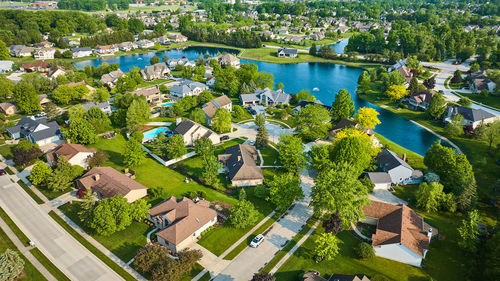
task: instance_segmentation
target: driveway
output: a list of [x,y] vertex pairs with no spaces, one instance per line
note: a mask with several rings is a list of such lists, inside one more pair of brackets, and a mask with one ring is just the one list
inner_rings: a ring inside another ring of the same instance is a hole
[[0,205],[26,236],[30,238],[43,253],[51,261],[72,280],[80,280],[84,281],[97,280],[101,281],[116,280],[124,280],[90,252],[71,236],[67,232],[36,204],[30,196],[23,191],[21,187],[11,179],[8,175],[0,176]]
[[394,195],[390,191],[386,190],[378,189],[376,189],[368,196],[370,200],[388,203],[391,204],[396,204],[394,205],[402,204],[409,205],[406,201],[399,198]]
[[265,235],[265,239],[258,248],[252,248],[248,247],[238,256],[221,272],[213,280],[221,281],[238,280],[251,280],[254,273],[256,273],[272,259],[276,253],[284,247],[289,240],[299,233],[313,213],[313,209],[309,206],[311,190],[314,183],[312,177],[309,176],[307,170],[303,170],[300,176],[302,188],[304,192],[304,199],[295,202],[293,207],[287,214],[274,224],[269,232]]

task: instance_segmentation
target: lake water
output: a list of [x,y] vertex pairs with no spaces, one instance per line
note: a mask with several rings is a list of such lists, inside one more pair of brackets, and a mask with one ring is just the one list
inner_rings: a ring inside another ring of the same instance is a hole
[[[429,132],[396,114],[372,104],[360,98],[355,94],[358,77],[362,73],[361,69],[342,65],[326,63],[312,63],[278,64],[255,61],[241,60],[242,63],[250,62],[258,65],[260,71],[273,72],[275,84],[281,82],[285,85],[285,91],[289,93],[296,93],[301,90],[317,88],[320,90],[311,92],[324,104],[331,105],[336,95],[340,89],[346,89],[350,92],[356,108],[363,107],[375,108],[380,113],[379,118],[382,123],[375,128],[376,132],[396,143],[419,154],[424,155],[426,151],[438,138]],[[82,61],[74,64],[77,68],[82,68],[86,65],[98,66],[104,62],[120,64],[120,68],[125,72],[134,66],[143,68],[149,64],[149,59],[156,54],[161,56],[167,55],[171,58],[178,58],[185,56],[193,61],[200,55],[208,54],[213,56],[220,52],[229,51],[236,53],[238,51],[229,49],[198,47],[190,47],[184,50],[173,50],[146,54],[107,58],[94,60]]]
[[349,41],[349,40],[347,37],[346,39],[342,39],[342,40],[331,45],[336,53],[344,53],[344,50],[347,45]]

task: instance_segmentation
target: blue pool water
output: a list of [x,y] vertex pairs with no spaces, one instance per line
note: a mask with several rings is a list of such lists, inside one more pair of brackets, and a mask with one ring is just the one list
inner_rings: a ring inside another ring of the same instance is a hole
[[164,107],[168,107],[172,106],[175,102],[168,102],[160,104],[160,106]]
[[144,139],[151,139],[155,138],[158,134],[163,133],[170,131],[170,129],[165,127],[159,127],[154,129],[153,129],[144,133]]

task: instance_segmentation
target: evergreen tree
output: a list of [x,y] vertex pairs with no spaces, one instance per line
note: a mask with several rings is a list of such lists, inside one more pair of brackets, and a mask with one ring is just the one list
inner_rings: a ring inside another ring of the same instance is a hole
[[350,118],[354,115],[355,111],[354,103],[351,98],[350,94],[345,89],[341,89],[335,97],[335,99],[332,105],[332,113],[333,121],[336,122],[343,118]]
[[269,134],[265,126],[260,126],[262,127],[259,127],[256,138],[255,144],[257,148],[262,149],[266,147],[268,143]]

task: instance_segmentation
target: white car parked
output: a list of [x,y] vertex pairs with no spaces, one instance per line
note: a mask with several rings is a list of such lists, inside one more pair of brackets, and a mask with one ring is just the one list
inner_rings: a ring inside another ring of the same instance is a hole
[[250,246],[251,247],[256,248],[263,242],[264,238],[265,237],[261,234],[259,234],[251,241]]

